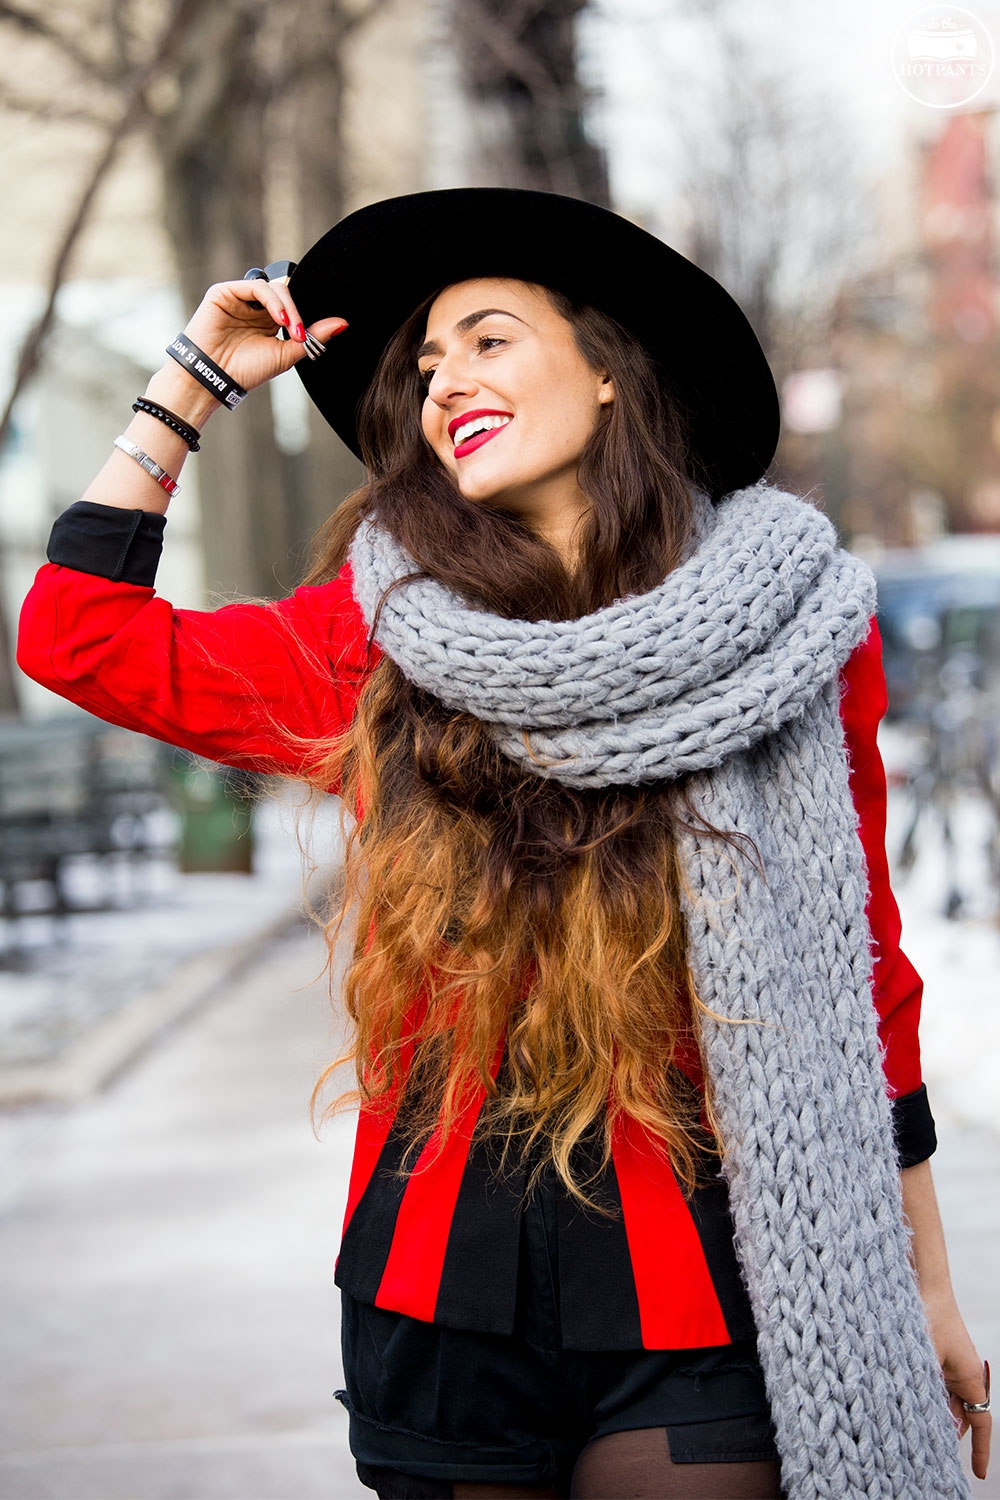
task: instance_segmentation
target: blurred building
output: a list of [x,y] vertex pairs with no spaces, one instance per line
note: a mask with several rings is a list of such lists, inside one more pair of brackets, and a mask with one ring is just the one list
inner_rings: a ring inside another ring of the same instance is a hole
[[924,257],[928,268],[927,321],[930,337],[948,341],[956,336],[967,346],[983,345],[995,336],[997,325],[995,270],[995,195],[989,160],[991,114],[972,113],[949,117],[939,137],[924,146],[921,178]]
[[[902,165],[883,186],[883,255],[879,265],[841,291],[827,336],[816,352],[816,366],[827,366],[842,388],[840,410],[810,433],[789,422],[782,455],[795,484],[816,488],[848,534],[881,544],[917,544],[951,531],[997,531],[1000,527],[1000,320],[997,246],[1000,242],[1000,126],[995,109],[925,119]],[[796,386],[791,384],[793,416]]]
[[912,136],[907,158],[882,186],[882,259],[869,273],[842,288],[826,339],[816,350],[816,365],[839,384],[841,398],[836,411],[810,428],[794,422],[796,384],[786,389],[786,435],[782,454],[795,483],[816,489],[848,535],[873,544],[913,545],[948,532],[1000,531],[1000,310],[998,306],[997,247],[1000,242],[1000,126],[995,109],[926,117]]

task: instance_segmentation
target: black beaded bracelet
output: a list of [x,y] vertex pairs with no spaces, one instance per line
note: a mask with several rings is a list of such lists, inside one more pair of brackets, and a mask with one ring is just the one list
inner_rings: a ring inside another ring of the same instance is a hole
[[247,391],[218,365],[182,332],[167,347],[166,352],[175,360],[228,410],[234,409],[246,398]]
[[132,411],[145,413],[159,420],[178,434],[185,442],[192,453],[200,452],[199,431],[168,409],[143,397],[139,397],[132,403]]

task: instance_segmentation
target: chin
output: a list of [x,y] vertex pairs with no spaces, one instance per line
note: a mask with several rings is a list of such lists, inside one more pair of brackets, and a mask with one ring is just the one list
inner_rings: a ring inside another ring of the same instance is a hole
[[531,476],[513,475],[509,473],[460,473],[456,481],[464,498],[474,502],[489,502],[512,509],[518,509],[518,499],[533,482]]
[[463,498],[474,503],[481,503],[490,502],[501,503],[508,487],[498,482],[491,482],[485,479],[477,481],[471,478],[464,482],[460,477],[458,481],[458,486]]

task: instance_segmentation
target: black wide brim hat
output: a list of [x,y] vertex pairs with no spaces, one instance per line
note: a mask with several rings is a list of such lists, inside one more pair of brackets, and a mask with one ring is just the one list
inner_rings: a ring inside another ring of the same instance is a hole
[[560,194],[507,188],[456,188],[409,194],[372,203],[345,217],[307,251],[293,272],[288,287],[307,326],[323,317],[343,316],[350,326],[331,341],[323,358],[296,365],[308,394],[346,445],[360,458],[356,412],[390,337],[426,297],[457,281],[486,276],[509,277],[553,287],[612,316],[646,347],[687,409],[692,444],[714,498],[760,480],[773,458],[779,434],[779,404],[773,376],[754,330],[735,300],[716,280],[668,245],[610,210]]

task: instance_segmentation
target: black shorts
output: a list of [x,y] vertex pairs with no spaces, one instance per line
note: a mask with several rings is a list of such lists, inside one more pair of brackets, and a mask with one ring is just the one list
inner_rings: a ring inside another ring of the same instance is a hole
[[412,1494],[450,1496],[452,1483],[462,1481],[567,1487],[576,1459],[590,1440],[615,1432],[665,1426],[673,1463],[692,1463],[778,1460],[762,1374],[753,1341],[705,1349],[579,1352],[561,1349],[556,1310],[552,1186],[532,1197],[523,1214],[517,1318],[513,1337],[447,1328],[370,1306],[342,1293],[342,1336],[346,1390],[336,1393],[350,1414],[350,1444],[362,1483],[382,1490],[381,1469],[418,1477]]

